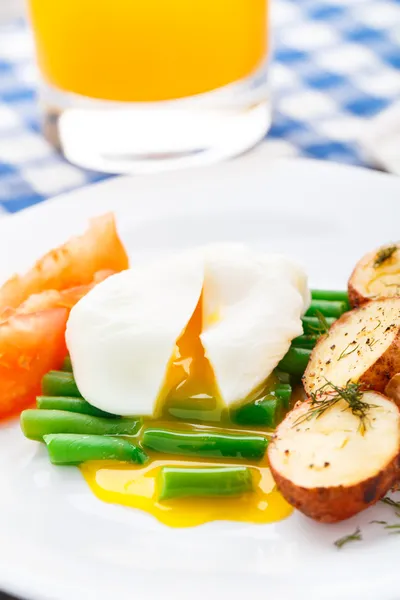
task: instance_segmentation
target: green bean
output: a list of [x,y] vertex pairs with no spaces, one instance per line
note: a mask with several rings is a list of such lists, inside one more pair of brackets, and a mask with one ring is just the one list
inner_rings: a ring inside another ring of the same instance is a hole
[[232,457],[236,458],[258,460],[262,459],[264,455],[269,441],[264,437],[260,435],[241,435],[229,433],[217,433],[205,431],[197,432],[188,432],[180,430],[173,430],[161,428],[149,428],[144,431],[142,441],[144,447],[160,453],[205,457]]
[[231,418],[233,422],[242,425],[250,425],[263,426],[271,428],[275,428],[280,421],[289,406],[292,390],[291,384],[286,383],[281,383],[269,390],[262,395],[231,410]]
[[103,411],[93,406],[82,398],[62,396],[37,396],[37,409],[60,410],[108,418],[115,418],[116,415]]
[[21,427],[24,434],[27,438],[35,440],[42,440],[43,436],[48,434],[69,433],[103,435],[135,435],[141,426],[141,419],[125,418],[121,418],[109,419],[88,415],[58,410],[39,410],[29,409],[21,412]]
[[292,340],[292,346],[308,349],[312,350],[316,344],[320,336],[316,335],[302,335]]
[[163,501],[175,498],[197,496],[229,496],[240,495],[247,492],[253,491],[253,481],[251,471],[248,467],[235,466],[235,467],[191,467],[186,468],[180,467],[163,467],[160,472],[158,481],[159,489],[159,500]]
[[292,392],[292,388],[290,384],[278,384],[272,392],[272,394],[274,394],[281,400],[283,405],[285,409],[288,409],[291,396]]
[[57,465],[77,465],[84,462],[92,460],[113,460],[143,464],[149,459],[148,455],[138,446],[123,438],[97,435],[55,434],[43,435],[43,439],[46,444],[51,462]]
[[224,411],[220,409],[212,411],[192,409],[191,407],[182,408],[174,406],[169,406],[164,409],[164,414],[166,414],[167,418],[172,417],[181,421],[204,423],[220,422],[223,417]]
[[320,312],[323,316],[328,317],[339,318],[347,310],[347,306],[345,302],[338,301],[318,300],[312,300],[310,306],[306,312],[306,316],[317,316]]
[[70,356],[68,356],[64,359],[61,370],[64,372],[71,372],[72,374],[73,368],[72,370],[72,365]]
[[242,425],[249,425],[264,426],[270,428],[275,428],[279,421],[282,413],[283,402],[280,398],[271,394],[268,394],[256,400],[243,405],[231,411],[231,419],[236,423]]
[[285,384],[290,384],[290,376],[289,374],[279,370],[280,369],[276,368],[273,373],[278,379],[280,383]]
[[315,300],[340,301],[346,304],[347,309],[350,309],[350,305],[347,291],[325,290],[312,290],[311,295],[312,293],[312,299]]
[[73,374],[65,371],[51,371],[45,375],[42,380],[42,393],[46,396],[59,396],[82,397],[77,387]]
[[[316,317],[308,317],[306,316],[302,318],[304,333],[309,335],[325,333],[324,327],[320,320]],[[330,327],[336,320],[335,318],[327,317],[325,319],[327,325]]]
[[311,354],[311,350],[300,348],[295,347],[291,347],[283,359],[279,362],[279,367],[294,376],[299,377],[303,375],[308,363]]
[[223,417],[225,409],[217,399],[211,396],[205,396],[204,398],[190,397],[184,400],[171,397],[167,399],[163,407],[163,413],[167,419],[172,416],[177,419],[190,422],[196,421],[203,422],[220,422]]

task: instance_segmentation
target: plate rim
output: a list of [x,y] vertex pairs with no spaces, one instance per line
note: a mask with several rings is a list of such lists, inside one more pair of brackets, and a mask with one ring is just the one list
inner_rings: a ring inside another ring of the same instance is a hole
[[[106,180],[89,185],[82,188],[64,193],[52,199],[0,220],[0,232],[6,231],[6,235],[11,235],[9,224],[14,223],[11,229],[19,227],[19,223],[31,223],[36,219],[41,219],[46,213],[56,211],[61,205],[66,209],[71,197],[84,197],[87,195],[96,215],[96,207],[90,199],[96,195],[96,191],[100,189],[104,190],[113,189],[125,181],[129,182],[133,180],[137,181],[137,177],[125,176],[110,178]],[[348,174],[357,172],[357,177],[371,177],[377,180],[386,181],[398,188],[400,197],[400,178],[384,173],[346,165],[328,163],[311,159],[279,159],[269,163],[266,173],[270,172],[278,162],[286,168],[290,168],[295,164],[295,169],[302,168],[303,164],[321,171],[334,173],[341,172]],[[10,573],[4,573],[4,570],[0,564],[0,587],[9,593],[31,600],[44,600],[48,598],[67,600],[66,596],[58,593],[55,588],[49,595],[48,590],[43,589],[41,578],[35,578],[35,581],[26,582],[25,577],[20,578],[20,572],[10,576]],[[223,168],[229,169],[237,163],[238,159],[222,166],[206,167],[207,172]],[[177,173],[168,173],[161,176],[162,180],[166,178],[170,181],[176,181]],[[155,182],[158,186],[160,177],[157,182],[153,176],[141,176],[140,179]],[[198,174],[204,169],[195,169],[185,173],[185,180],[189,177],[191,173]],[[389,594],[383,600],[395,600],[391,595],[391,586],[383,592]],[[262,152],[258,156],[261,162],[266,161]],[[396,578],[396,586],[400,581],[400,574]],[[250,160],[250,156],[241,160]],[[150,595],[149,599],[157,596]],[[145,600],[142,596],[139,600]]]

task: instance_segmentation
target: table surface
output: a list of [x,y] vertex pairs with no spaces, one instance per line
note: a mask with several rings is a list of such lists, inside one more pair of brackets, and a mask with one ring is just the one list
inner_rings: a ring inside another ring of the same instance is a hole
[[[271,76],[274,107],[273,124],[265,143],[271,157],[297,155],[373,167],[360,142],[371,118],[400,98],[400,0],[275,0],[272,4],[272,28],[275,48]],[[0,25],[0,214],[13,213],[58,194],[109,177],[105,174],[82,170],[68,163],[51,148],[40,135],[39,114],[35,96],[36,76],[33,57],[33,46],[28,27],[22,18]],[[11,0],[0,0],[0,4]]]
[[[360,142],[371,118],[400,98],[400,0],[274,0],[272,14],[275,50],[271,76],[275,109],[272,127],[265,142],[270,156],[304,156],[358,165],[373,166],[363,151]],[[109,177],[105,174],[82,170],[68,163],[51,148],[40,135],[39,115],[35,94],[37,76],[34,65],[32,40],[27,25],[22,18],[4,21],[5,14],[15,16],[16,0],[0,0],[0,214],[14,213],[57,194]],[[9,600],[8,596],[0,594],[0,600]]]

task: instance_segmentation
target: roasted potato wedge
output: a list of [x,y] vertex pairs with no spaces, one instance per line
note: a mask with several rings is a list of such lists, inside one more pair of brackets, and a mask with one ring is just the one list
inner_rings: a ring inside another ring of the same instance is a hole
[[386,396],[393,400],[400,408],[400,373],[398,373],[392,377],[386,387],[384,392]]
[[320,522],[332,523],[351,517],[376,502],[387,493],[399,477],[400,431],[400,415],[398,407],[383,395],[373,392],[364,392],[361,397],[368,408],[363,422],[353,413],[346,401],[340,400],[320,415],[310,414],[314,407],[310,401],[298,404],[278,427],[268,450],[270,468],[280,491],[287,501],[306,515]]
[[346,313],[335,322],[329,331],[317,344],[313,350],[307,367],[303,377],[303,381],[306,393],[310,396],[329,381],[342,388],[349,381],[361,384],[363,388],[383,392],[391,378],[400,371],[400,298],[388,298],[383,300],[371,301],[358,308]]
[[391,297],[400,297],[400,243],[383,246],[365,255],[357,264],[349,280],[348,287],[349,300],[353,307],[358,306],[371,299]]

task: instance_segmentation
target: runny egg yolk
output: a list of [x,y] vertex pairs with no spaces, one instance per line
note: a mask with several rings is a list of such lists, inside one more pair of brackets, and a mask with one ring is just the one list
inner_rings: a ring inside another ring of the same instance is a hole
[[177,404],[190,404],[192,400],[201,399],[206,407],[208,403],[215,404],[218,394],[214,373],[210,364],[206,357],[200,338],[203,326],[202,313],[202,296],[189,322],[182,335],[177,341],[172,359],[169,364],[163,388],[167,392],[162,401],[162,405]]
[[94,493],[101,500],[140,509],[151,514],[164,524],[174,527],[182,527],[195,526],[217,520],[226,520],[257,523],[267,523],[281,520],[290,515],[293,509],[278,492],[267,464],[251,464],[255,491],[234,497],[200,497],[176,499],[162,502],[158,502],[157,477],[162,466],[181,466],[232,465],[233,461],[183,461],[171,456],[158,460],[152,460],[150,464],[140,468],[101,462],[89,462],[82,465],[81,470],[87,482]]
[[[269,469],[266,457],[259,463],[230,460],[225,458],[213,459],[183,460],[178,457],[150,453],[150,462],[144,466],[135,466],[112,462],[88,462],[81,465],[81,470],[92,491],[101,500],[140,509],[151,514],[161,522],[173,527],[194,526],[216,520],[226,520],[259,523],[274,522],[287,517],[293,510],[278,492]],[[199,337],[202,330],[202,302],[201,298],[183,334],[177,342],[174,354],[168,368],[158,409],[160,426],[168,427],[167,420],[175,417],[213,422],[214,427],[227,425],[232,427],[221,402],[212,368],[206,357]],[[252,471],[254,491],[234,497],[192,497],[159,502],[158,477],[162,466],[230,466],[234,464],[247,465]],[[157,420],[149,419],[145,425],[157,426]],[[214,320],[218,320],[218,315],[213,315]],[[172,426],[177,427],[176,419]]]

